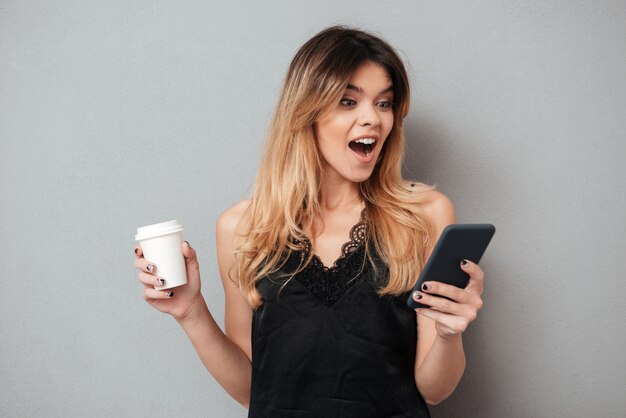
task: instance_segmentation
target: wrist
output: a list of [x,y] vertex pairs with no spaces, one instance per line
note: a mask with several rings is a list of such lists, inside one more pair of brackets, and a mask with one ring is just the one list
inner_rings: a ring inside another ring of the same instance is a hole
[[460,333],[456,333],[452,334],[437,334],[437,338],[441,343],[446,344],[462,344],[462,334]]
[[183,328],[186,324],[197,321],[200,317],[208,313],[208,308],[204,299],[201,294],[187,309],[184,313],[178,316],[174,316],[176,320]]

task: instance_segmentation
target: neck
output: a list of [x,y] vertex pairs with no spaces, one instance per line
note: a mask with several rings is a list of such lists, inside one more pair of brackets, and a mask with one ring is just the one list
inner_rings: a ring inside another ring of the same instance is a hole
[[344,211],[352,209],[356,205],[361,206],[362,197],[358,183],[354,183],[342,178],[328,178],[331,176],[323,176],[322,181],[320,199],[320,203],[322,211],[327,212],[331,212],[339,210]]

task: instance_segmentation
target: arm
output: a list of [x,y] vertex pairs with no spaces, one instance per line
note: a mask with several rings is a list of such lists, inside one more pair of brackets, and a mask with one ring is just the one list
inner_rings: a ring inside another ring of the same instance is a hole
[[251,362],[247,355],[241,348],[225,335],[216,323],[209,311],[203,299],[194,311],[184,318],[176,319],[187,335],[205,367],[218,382],[234,399],[247,408],[249,404],[251,377]]
[[189,315],[178,320],[188,336],[206,368],[231,396],[245,407],[249,406],[251,379],[251,332],[252,310],[237,287],[229,277],[229,271],[234,261],[234,236],[248,202],[243,202],[224,212],[218,220],[216,231],[216,242],[218,263],[225,294],[225,333],[222,332],[210,314],[204,303],[200,304],[196,310]]
[[187,243],[183,243],[183,254],[185,258],[188,280],[186,285],[173,289],[173,292],[156,290],[153,286],[158,282],[158,268],[142,257],[141,248],[136,247],[135,252],[137,256],[135,266],[140,269],[139,279],[144,285],[144,299],[159,311],[172,315],[185,331],[205,367],[231,396],[245,407],[249,404],[251,377],[251,351],[250,347],[251,309],[234,284],[228,278],[227,271],[233,260],[232,248],[235,229],[241,218],[243,204],[239,204],[225,212],[217,222],[217,244],[218,262],[226,297],[226,335],[219,327],[209,311],[200,291],[200,282],[199,267],[195,251]]
[[[425,282],[430,287],[419,292],[420,300],[436,309],[417,309],[418,321],[418,338],[415,368],[415,379],[417,387],[428,404],[437,404],[452,394],[462,377],[465,367],[465,356],[461,334],[476,317],[477,312],[482,305],[482,272],[478,266],[470,262],[466,267],[459,266],[471,275],[470,283],[464,290],[437,282]],[[455,211],[451,201],[445,195],[434,191],[434,199],[426,206],[426,211],[435,224],[436,240],[446,226],[456,222]],[[453,302],[443,298],[434,295],[441,295],[451,298]]]

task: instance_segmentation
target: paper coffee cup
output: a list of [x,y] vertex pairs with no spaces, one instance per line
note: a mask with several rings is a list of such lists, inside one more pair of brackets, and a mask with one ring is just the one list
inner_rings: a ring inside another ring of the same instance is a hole
[[176,220],[172,220],[165,222],[146,226],[138,228],[135,238],[138,242],[143,252],[144,258],[156,265],[156,276],[164,279],[165,282],[163,286],[153,286],[158,290],[163,290],[187,284],[186,268],[181,246],[182,246],[182,236],[183,226]]

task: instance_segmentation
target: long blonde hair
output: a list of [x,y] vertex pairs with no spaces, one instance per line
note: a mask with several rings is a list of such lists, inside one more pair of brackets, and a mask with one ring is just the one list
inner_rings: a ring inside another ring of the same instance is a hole
[[[314,125],[325,112],[338,104],[353,72],[365,61],[377,63],[386,69],[392,81],[394,93],[394,123],[370,178],[359,185],[366,207],[368,226],[367,257],[373,263],[371,248],[388,267],[389,275],[386,285],[380,289],[379,294],[400,294],[410,289],[422,268],[432,243],[432,224],[420,208],[426,192],[435,188],[421,183],[411,184],[402,178],[401,172],[404,155],[404,133],[402,121],[408,112],[410,95],[408,79],[403,63],[391,46],[381,39],[366,32],[346,27],[334,26],[321,31],[302,46],[291,62],[269,132],[253,192],[252,201],[246,215],[250,222],[240,240],[235,253],[235,280],[252,307],[257,308],[263,303],[255,284],[265,277],[279,270],[291,252],[303,250],[303,243],[307,238],[304,231],[312,229],[313,221],[321,217],[319,198],[323,161],[316,144]],[[311,261],[311,253],[301,268]]]

